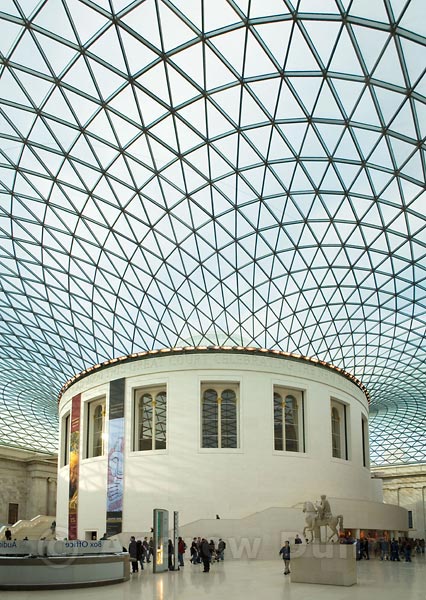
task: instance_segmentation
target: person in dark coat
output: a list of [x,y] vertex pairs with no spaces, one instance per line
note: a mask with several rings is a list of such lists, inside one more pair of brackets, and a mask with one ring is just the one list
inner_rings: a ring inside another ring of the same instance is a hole
[[198,547],[197,542],[195,536],[191,544],[190,551],[191,557],[190,561],[192,564],[196,564],[198,561]]
[[131,536],[128,550],[130,558],[132,565],[132,573],[134,573],[138,572],[138,568],[137,547],[137,543],[135,537],[136,536]]
[[137,540],[136,544],[137,546],[137,560],[141,567],[141,570],[144,570],[143,562],[144,550],[143,545],[141,540]]
[[178,556],[179,566],[182,567],[184,566],[184,555],[186,548],[186,544],[180,535],[178,538]]
[[280,550],[279,553],[282,557],[284,561],[285,567],[284,574],[286,575],[290,573],[289,564],[290,566],[290,548],[289,541],[286,541],[284,545]]
[[169,539],[168,542],[168,569],[172,571],[175,567],[174,566],[174,547],[173,543],[171,539]]
[[399,546],[398,541],[394,538],[393,537],[391,544],[391,553],[390,560],[393,561],[400,561],[399,554]]
[[205,538],[202,538],[200,546],[200,553],[203,563],[204,568],[203,572],[206,573],[210,571],[210,567],[211,555],[209,544]]

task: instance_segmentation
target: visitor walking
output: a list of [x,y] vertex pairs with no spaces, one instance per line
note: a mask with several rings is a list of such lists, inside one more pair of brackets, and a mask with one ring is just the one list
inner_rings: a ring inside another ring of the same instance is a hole
[[291,554],[290,547],[288,539],[278,553],[283,556],[282,557],[284,561],[285,568],[284,571],[284,575],[290,574],[290,568],[289,570],[290,562],[290,552]]

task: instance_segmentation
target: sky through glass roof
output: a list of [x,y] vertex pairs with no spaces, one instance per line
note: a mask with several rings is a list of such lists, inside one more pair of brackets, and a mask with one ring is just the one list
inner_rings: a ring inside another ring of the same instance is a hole
[[425,461],[426,373],[425,369],[426,257],[425,137],[426,133],[426,6],[423,0],[174,0],[3,0],[1,10],[0,284],[2,369],[0,373],[1,442],[53,452],[57,443],[56,399],[62,384],[75,373],[113,357],[151,349],[190,345],[248,345],[299,353],[337,365],[361,379],[371,393],[371,460],[378,464]]

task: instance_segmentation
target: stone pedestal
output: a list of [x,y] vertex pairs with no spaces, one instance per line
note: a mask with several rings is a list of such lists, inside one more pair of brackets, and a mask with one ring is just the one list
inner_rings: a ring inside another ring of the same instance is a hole
[[308,583],[344,586],[351,586],[357,583],[356,548],[354,544],[350,545],[341,544],[323,543],[305,545],[304,544],[292,549],[291,564],[291,581],[298,583]]

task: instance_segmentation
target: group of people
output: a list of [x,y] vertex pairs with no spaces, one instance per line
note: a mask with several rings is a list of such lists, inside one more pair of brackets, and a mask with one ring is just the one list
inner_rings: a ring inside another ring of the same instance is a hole
[[375,541],[371,542],[366,538],[357,541],[357,560],[370,560],[370,550],[374,552],[374,556],[382,560],[387,560],[400,562],[402,558],[406,562],[411,562],[412,554],[424,554],[425,550],[425,544],[424,539],[418,539],[414,540],[407,538],[398,540],[394,537],[392,540],[382,537]]
[[148,541],[148,537],[144,537],[142,541],[141,539],[136,540],[135,536],[131,536],[128,549],[129,554],[132,567],[132,572],[135,573],[139,571],[139,565],[142,571],[144,568],[144,563],[150,563],[154,552],[154,544],[152,536]]
[[220,537],[216,548],[214,540],[207,541],[207,538],[194,537],[191,544],[190,551],[191,556],[190,561],[193,565],[203,563],[203,572],[209,572],[211,563],[225,560],[224,559],[224,554],[226,547],[226,542]]
[[[216,547],[215,542],[211,539],[209,543],[206,538],[194,537],[190,549],[191,556],[190,561],[193,564],[203,564],[203,572],[209,572],[211,563],[217,561],[223,561],[226,544],[224,540],[220,538]],[[144,563],[150,563],[154,552],[154,546],[153,537],[136,540],[135,536],[131,536],[128,548],[132,569],[132,573],[137,573],[139,569],[144,570]],[[175,565],[174,556],[174,545],[172,539],[168,539],[168,569],[173,570],[185,566],[184,557],[187,547],[186,543],[180,535],[177,542],[178,546],[178,565]]]

